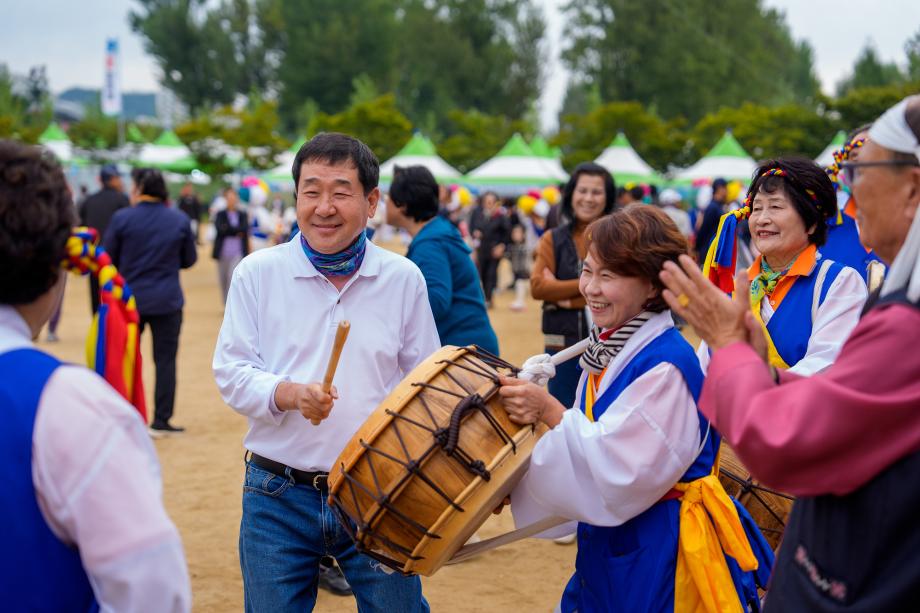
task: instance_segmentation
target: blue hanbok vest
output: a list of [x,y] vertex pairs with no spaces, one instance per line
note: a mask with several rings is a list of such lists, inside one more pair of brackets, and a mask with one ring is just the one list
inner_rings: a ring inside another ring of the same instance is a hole
[[[603,527],[579,523],[577,534],[578,548],[575,573],[566,587],[561,604],[561,611],[583,613],[606,612],[669,612],[674,610],[674,589],[678,544],[680,500],[662,500],[621,526]],[[637,379],[664,361],[671,364],[679,370],[694,399],[698,400],[703,384],[703,372],[692,348],[673,326],[654,339],[632,358],[623,370],[594,403],[593,414],[596,420],[613,405],[622,392]],[[731,557],[726,558],[740,601],[757,606],[757,586],[766,586],[774,555],[748,512],[736,501],[735,505],[759,565],[755,573],[743,573]],[[702,414],[698,413],[703,446],[697,458],[679,481],[688,482],[710,475],[719,449],[720,437]],[[581,411],[585,410],[585,393],[583,389]]]
[[0,525],[5,527],[0,540],[0,611],[67,612],[83,613],[98,610],[93,591],[82,565],[78,551],[62,542],[51,530],[42,516],[36,497],[32,476],[32,447],[34,424],[40,397],[47,381],[61,362],[35,349],[19,349],[0,354],[0,403],[3,413],[3,425],[0,429],[0,476],[4,489],[0,511]]
[[857,270],[865,281],[868,277],[868,266],[871,261],[881,261],[873,252],[867,252],[861,243],[857,226],[855,220],[847,214],[839,213],[837,217],[829,221],[827,238],[825,244],[819,248],[820,255],[826,258]]

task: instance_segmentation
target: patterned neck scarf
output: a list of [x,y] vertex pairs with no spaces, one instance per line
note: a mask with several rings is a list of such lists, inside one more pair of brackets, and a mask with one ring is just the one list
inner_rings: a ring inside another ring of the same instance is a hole
[[609,363],[622,349],[631,336],[647,321],[655,314],[648,311],[643,311],[618,328],[601,332],[599,327],[593,326],[589,336],[589,346],[579,361],[581,368],[598,376],[607,367]]
[[759,305],[765,296],[772,294],[780,280],[788,273],[795,260],[781,270],[777,271],[772,270],[765,258],[761,257],[761,273],[751,282],[750,289],[751,297],[750,299],[751,305]]
[[320,253],[311,248],[301,232],[301,245],[306,256],[316,269],[326,277],[335,276],[348,276],[357,271],[363,261],[366,250],[366,235],[363,230],[354,242],[347,248],[337,253],[331,254]]

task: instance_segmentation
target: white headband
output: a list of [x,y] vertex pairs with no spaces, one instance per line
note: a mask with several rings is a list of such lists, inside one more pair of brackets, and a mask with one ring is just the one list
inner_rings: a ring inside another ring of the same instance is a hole
[[[882,297],[901,289],[905,289],[909,300],[916,302],[920,297],[920,209],[915,215],[905,241],[895,258],[883,284],[881,292]],[[906,98],[883,114],[873,125],[869,132],[869,139],[880,146],[892,151],[915,154],[920,160],[920,144],[917,137],[910,128],[905,117],[905,111],[908,104],[920,96],[913,96]]]
[[869,139],[881,147],[897,152],[913,154],[920,158],[920,142],[906,121],[905,114],[906,107],[913,100],[920,99],[920,94],[906,98],[888,110],[874,122],[869,131]]

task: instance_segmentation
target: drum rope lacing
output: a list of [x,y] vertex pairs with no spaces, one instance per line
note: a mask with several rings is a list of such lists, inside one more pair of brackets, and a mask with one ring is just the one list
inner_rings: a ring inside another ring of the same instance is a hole
[[[720,468],[720,473],[725,476],[741,485],[741,489],[736,498],[740,498],[743,494],[750,493],[768,512],[781,526],[785,527],[785,522],[768,503],[765,499],[762,498],[760,492],[763,492],[792,501],[795,501],[794,497],[761,485],[754,482],[751,477],[745,478],[739,476],[724,468]],[[759,526],[762,531],[781,533],[781,530]]]
[[[465,512],[449,495],[422,472],[421,468],[430,455],[440,449],[460,463],[468,471],[488,482],[491,476],[482,460],[473,458],[459,446],[459,435],[464,417],[478,410],[505,444],[510,444],[513,452],[518,452],[513,438],[487,409],[486,403],[500,388],[498,376],[474,362],[465,354],[457,360],[443,360],[436,363],[451,365],[481,376],[492,381],[492,385],[483,395],[470,388],[446,369],[441,371],[467,394],[465,395],[427,383],[412,383],[413,387],[420,388],[416,395],[431,422],[430,426],[389,409],[384,412],[392,418],[391,425],[404,455],[404,460],[373,446],[363,440],[358,441],[366,452],[367,465],[371,473],[375,492],[359,481],[342,468],[342,473],[358,517],[352,518],[341,506],[335,495],[330,495],[333,510],[359,551],[399,571],[404,564],[368,547],[366,541],[369,536],[411,560],[418,561],[424,558],[412,555],[412,551],[372,529],[385,511],[391,514],[406,528],[422,537],[437,539],[442,538],[397,509],[391,502],[392,493],[399,492],[412,477],[417,477],[435,493],[457,511]],[[411,457],[400,427],[400,422],[431,432],[434,443],[416,460]],[[426,390],[459,398],[446,427],[439,425],[425,397]],[[383,491],[374,462],[374,454],[403,466],[406,471],[388,493]],[[515,376],[519,369],[484,349],[478,347],[471,353],[489,367],[507,369]],[[358,488],[378,506],[369,519],[363,521],[364,512],[359,501]],[[355,523],[356,531],[350,527],[349,519]]]

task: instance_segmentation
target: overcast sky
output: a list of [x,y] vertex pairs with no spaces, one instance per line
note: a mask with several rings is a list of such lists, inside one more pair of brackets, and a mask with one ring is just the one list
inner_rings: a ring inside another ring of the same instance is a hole
[[[128,10],[135,4],[130,0],[31,0],[6,3],[0,23],[0,63],[6,63],[15,73],[26,73],[30,66],[46,64],[52,92],[60,92],[72,86],[98,88],[102,85],[105,37],[119,37],[123,64],[122,82],[124,91],[155,91],[157,87],[157,70],[152,60],[146,56],[140,38],[132,33],[127,23]],[[830,93],[838,81],[846,75],[865,42],[871,40],[883,60],[904,62],[903,45],[907,38],[920,27],[920,0],[764,0],[766,5],[784,10],[794,37],[808,39],[815,51],[815,67],[824,89]],[[557,9],[565,0],[539,0],[545,8],[549,32],[550,59],[546,83],[540,103],[543,128],[552,131],[564,94],[567,75],[558,60],[558,51],[565,42],[561,41],[562,19]]]

